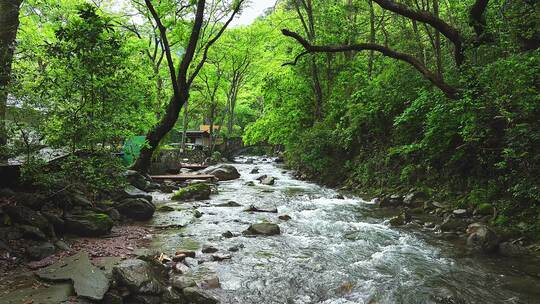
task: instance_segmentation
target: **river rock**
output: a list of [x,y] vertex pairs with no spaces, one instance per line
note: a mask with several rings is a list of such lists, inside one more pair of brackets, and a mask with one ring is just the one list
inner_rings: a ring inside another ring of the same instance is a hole
[[72,205],[73,206],[77,206],[81,207],[85,209],[89,209],[94,207],[94,204],[85,196],[81,192],[75,191],[73,193],[69,194],[69,199]]
[[234,166],[226,164],[221,165],[209,167],[203,170],[199,171],[202,174],[208,174],[213,175],[220,181],[224,181],[233,180],[239,178],[240,176],[239,172],[237,170]]
[[24,238],[41,241],[43,241],[47,240],[47,238],[45,234],[38,228],[33,226],[25,225],[20,225],[19,228],[20,229],[22,233]]
[[156,208],[155,208],[154,204],[147,200],[142,198],[128,198],[130,199],[125,199],[120,202],[117,207],[118,211],[123,215],[131,219],[143,221],[148,220],[152,217],[154,213]]
[[159,212],[171,212],[176,210],[173,207],[165,205],[158,207],[157,210]]
[[45,258],[55,253],[55,246],[52,244],[48,242],[45,242],[35,245],[28,246],[26,252],[28,256],[31,260],[40,260]]
[[209,184],[204,183],[199,183],[197,184],[193,184],[186,187],[180,189],[172,195],[172,200],[180,201],[191,200],[205,200],[209,199],[211,193],[211,189]]
[[185,288],[190,287],[194,287],[197,285],[195,279],[191,277],[183,275],[176,275],[172,277],[170,281],[172,286],[178,290],[181,291]]
[[214,253],[218,251],[218,249],[211,245],[203,245],[202,249],[202,253]]
[[167,180],[163,182],[160,188],[162,192],[167,193],[172,193],[178,189],[179,187],[176,183],[172,181]]
[[232,201],[227,201],[229,202],[218,204],[217,203],[216,207],[238,207],[243,205],[236,203],[238,202]]
[[441,231],[445,232],[458,231],[463,231],[467,228],[467,223],[460,219],[456,219],[449,217],[447,217],[440,226],[441,230]]
[[214,289],[222,287],[220,282],[219,277],[218,277],[214,275],[210,275],[208,276],[203,278],[197,282],[199,287],[203,289]]
[[456,216],[457,217],[466,217],[468,213],[469,212],[465,209],[456,209],[452,211],[452,214]]
[[218,300],[213,296],[206,291],[202,289],[195,287],[188,287],[183,289],[184,296],[188,299],[189,303],[198,304],[217,304]]
[[10,293],[2,295],[2,303],[7,304],[47,304],[70,303],[73,299],[73,287],[71,283],[63,282],[62,283],[50,284],[37,284],[26,287],[20,287]]
[[467,228],[467,232],[469,235],[467,239],[467,245],[473,249],[481,251],[485,253],[490,253],[495,251],[498,247],[499,243],[499,239],[493,230],[486,225],[481,223],[472,223]]
[[113,222],[111,218],[107,215],[102,213],[98,213],[91,211],[86,211],[82,213],[69,215],[65,218],[65,222],[66,230],[70,233],[81,236],[99,236],[104,235],[109,233],[113,226]]
[[401,226],[406,224],[411,221],[411,217],[407,212],[403,211],[403,212],[396,216],[392,217],[389,221],[390,225],[393,226]]
[[236,252],[245,247],[244,246],[243,244],[242,244],[238,244],[240,245],[236,245],[229,248],[228,249],[229,252]]
[[253,181],[249,181],[244,184],[244,185],[252,187],[253,186],[255,186],[255,183]]
[[192,272],[190,268],[188,266],[183,263],[179,262],[175,263],[173,269],[176,273],[183,274],[187,274]]
[[258,174],[259,172],[259,168],[253,168],[250,172],[250,174]]
[[407,194],[403,199],[404,204],[410,207],[420,207],[427,201],[429,197],[428,196],[425,192],[421,191],[415,191]]
[[253,212],[270,213],[276,213],[278,212],[276,208],[270,209],[260,209],[254,206],[255,205],[250,205],[246,210],[245,208],[244,212]]
[[215,261],[220,261],[227,260],[232,258],[232,255],[228,254],[217,253],[212,255],[212,260]]
[[384,208],[393,208],[401,206],[403,203],[403,199],[401,196],[397,195],[393,195],[389,196],[386,196],[380,199],[379,203],[379,207]]
[[55,212],[49,211],[47,212],[42,212],[42,214],[53,227],[55,232],[58,233],[63,233],[65,230],[65,222],[63,218],[61,216],[61,211]]
[[261,184],[266,185],[274,185],[275,183],[276,178],[274,177],[264,175],[258,178]]
[[39,211],[35,211],[26,206],[17,204],[18,205],[8,205],[3,207],[4,212],[9,216],[14,223],[19,223],[24,225],[28,225],[37,227],[43,231],[50,231],[50,225],[48,221]]
[[150,202],[152,202],[152,195],[142,190],[131,185],[127,185],[118,195],[118,199],[137,198],[141,198],[146,200]]
[[179,255],[182,254],[186,256],[186,257],[195,258],[196,254],[195,251],[187,250],[177,250],[175,254],[175,255]]
[[106,276],[103,271],[91,264],[88,255],[84,252],[79,252],[78,254],[62,259],[52,265],[37,271],[36,275],[42,279],[54,281],[60,281],[71,280],[76,294],[82,297],[97,301],[102,300],[104,295],[109,288],[109,280]]
[[199,262],[194,258],[190,257],[186,257],[183,262],[189,267],[194,267],[198,266]]
[[288,221],[292,219],[291,218],[289,215],[282,215],[278,216],[279,219],[284,221]]
[[234,235],[231,231],[227,231],[223,233],[222,232],[222,236],[226,238],[233,238],[234,236]]
[[[126,287],[131,293],[138,294],[145,294],[156,295],[160,293],[163,289],[162,285],[156,277],[156,275],[149,262],[138,259],[128,259],[121,262],[113,268],[113,276],[119,286]],[[157,265],[153,266],[157,268]]]
[[257,223],[255,224],[251,224],[247,230],[243,232],[244,234],[249,235],[267,235],[265,236],[279,235],[280,233],[280,228],[277,224],[269,223]]
[[133,170],[128,170],[124,172],[124,175],[129,183],[130,184],[135,187],[146,191],[148,190],[149,183],[146,177],[137,171]]

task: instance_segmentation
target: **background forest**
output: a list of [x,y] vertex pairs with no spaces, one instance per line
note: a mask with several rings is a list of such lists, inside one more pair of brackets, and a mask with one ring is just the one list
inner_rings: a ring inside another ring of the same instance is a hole
[[[248,26],[229,27],[220,35],[220,28],[242,1],[209,1],[193,61],[186,69],[192,77],[187,91],[190,98],[183,106],[174,129],[177,134],[205,123],[225,126],[218,131],[226,138],[242,136],[246,145],[266,143],[284,147],[287,164],[311,178],[333,186],[342,185],[367,195],[421,189],[443,201],[470,208],[495,208],[494,224],[510,227],[517,232],[538,236],[540,232],[540,49],[540,2],[532,0],[460,1],[456,0],[403,0],[399,1],[367,0],[290,0],[277,2],[274,8]],[[28,156],[40,145],[89,150],[100,156],[86,165],[74,161],[78,170],[65,169],[67,175],[84,170],[97,188],[107,188],[113,160],[102,161],[129,136],[145,134],[166,115],[168,101],[175,96],[161,26],[166,29],[173,67],[184,61],[193,24],[194,1],[152,1],[160,24],[142,2],[130,1],[128,9],[119,9],[118,5],[80,0],[29,0],[22,3],[9,88],[6,133],[9,140],[2,153],[10,156],[24,154]],[[28,165],[28,173],[40,171]],[[166,138],[161,145],[175,140]]]

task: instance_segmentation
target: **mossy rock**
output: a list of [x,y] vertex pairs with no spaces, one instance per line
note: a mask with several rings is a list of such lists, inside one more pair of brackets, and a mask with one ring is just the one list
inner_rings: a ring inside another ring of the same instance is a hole
[[476,213],[482,215],[492,215],[494,211],[494,209],[492,205],[488,203],[483,203],[479,205],[478,205],[476,209]]
[[84,213],[68,216],[65,220],[66,230],[71,233],[81,236],[99,236],[104,235],[109,233],[113,226],[113,221],[107,214],[99,213],[89,211]]
[[205,183],[198,183],[194,184],[187,186],[189,187],[182,188],[175,192],[173,196],[172,195],[172,200],[180,201],[191,200],[205,200],[210,198],[211,189],[209,185]]
[[176,210],[174,208],[170,206],[164,205],[165,206],[161,206],[157,208],[157,211],[160,212],[171,212]]

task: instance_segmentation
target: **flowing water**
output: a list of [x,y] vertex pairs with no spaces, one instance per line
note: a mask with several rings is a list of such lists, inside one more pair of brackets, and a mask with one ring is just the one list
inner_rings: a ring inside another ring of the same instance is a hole
[[[153,248],[170,255],[180,248],[199,250],[203,244],[211,244],[225,254],[233,246],[241,247],[239,251],[231,253],[232,259],[219,262],[207,261],[197,267],[196,272],[204,274],[212,273],[218,276],[222,287],[216,293],[223,303],[323,303],[327,304],[366,303],[540,303],[540,267],[530,262],[467,254],[460,246],[438,239],[434,234],[420,229],[392,228],[375,211],[374,205],[355,197],[335,200],[336,191],[310,183],[297,180],[270,161],[259,160],[254,164],[235,164],[241,175],[240,179],[218,183],[219,193],[204,202],[183,203],[169,201],[170,195],[155,194],[156,205],[171,205],[177,211],[156,213],[153,225],[181,224],[187,227],[180,229],[165,229],[156,233]],[[264,221],[279,223],[282,235],[276,236],[249,237],[240,235],[250,224]],[[254,180],[262,174],[277,177],[276,185],[270,186],[261,185],[255,180],[255,186],[245,186],[246,182]],[[278,208],[278,213],[251,213],[242,211],[250,205],[263,209]],[[243,207],[219,207],[215,205],[233,200]],[[279,220],[278,215],[288,214],[292,219],[288,221]],[[193,218],[194,207],[204,214],[199,218]],[[229,230],[237,237],[227,238],[220,235]],[[259,174],[249,174],[254,167],[261,169]]]

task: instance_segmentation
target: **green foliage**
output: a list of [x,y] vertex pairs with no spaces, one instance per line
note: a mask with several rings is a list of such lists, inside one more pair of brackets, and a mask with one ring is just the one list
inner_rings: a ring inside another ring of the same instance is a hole
[[33,186],[45,192],[53,193],[71,188],[82,190],[97,197],[101,193],[109,193],[118,189],[124,186],[126,182],[123,175],[125,168],[121,163],[121,159],[113,156],[107,153],[76,156],[72,154],[63,159],[50,163],[46,163],[34,157],[25,162],[21,170],[22,179],[25,184]]

